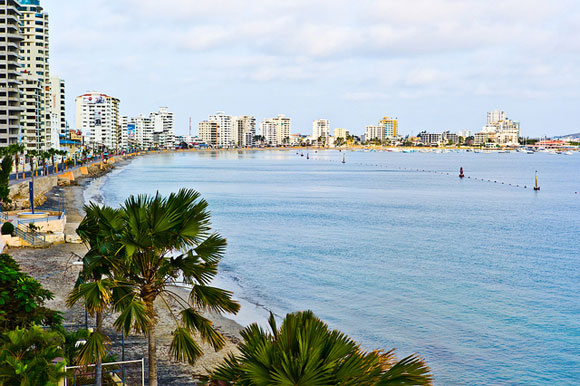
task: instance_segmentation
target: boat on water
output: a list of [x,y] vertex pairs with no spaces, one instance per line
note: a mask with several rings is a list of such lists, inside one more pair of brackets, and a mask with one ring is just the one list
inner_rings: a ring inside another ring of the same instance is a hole
[[563,153],[566,155],[573,155],[573,152],[571,151],[567,151]]

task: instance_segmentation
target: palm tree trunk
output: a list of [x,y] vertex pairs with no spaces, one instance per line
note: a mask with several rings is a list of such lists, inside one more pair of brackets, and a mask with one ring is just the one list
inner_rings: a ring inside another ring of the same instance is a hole
[[[95,366],[95,386],[102,386],[102,359],[100,355],[97,355]],[[100,333],[102,328],[102,312],[96,312],[96,330],[99,334]]]
[[[152,320],[149,327],[148,332],[148,350],[149,372],[149,386],[158,386],[157,377],[156,349],[155,330],[155,322],[156,321]],[[148,315],[154,315],[153,303],[148,302],[147,305]]]

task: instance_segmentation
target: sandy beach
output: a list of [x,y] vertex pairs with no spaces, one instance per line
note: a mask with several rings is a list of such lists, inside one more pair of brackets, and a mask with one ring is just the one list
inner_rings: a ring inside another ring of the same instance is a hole
[[[65,301],[73,287],[80,269],[80,265],[73,265],[86,253],[86,247],[82,244],[72,244],[66,243],[43,249],[23,248],[7,248],[4,252],[13,256],[23,270],[41,282],[43,286],[54,294],[54,299],[46,305],[63,313],[65,326],[72,328],[83,328],[85,324],[85,314],[83,306],[76,306],[71,309],[67,308]],[[243,328],[234,321],[223,316],[212,314],[206,315],[226,338],[226,347],[217,353],[208,345],[199,342],[205,354],[194,366],[172,362],[168,354],[172,331],[175,325],[170,313],[160,303],[159,308],[159,323],[156,328],[159,383],[163,385],[171,384],[180,385],[195,385],[195,375],[204,374],[218,363],[228,354],[237,350],[236,345],[240,338],[239,332]],[[65,233],[73,233],[84,216],[84,190],[95,179],[88,177],[78,179],[78,185],[64,187],[65,203],[67,222]],[[124,360],[140,359],[146,356],[147,348],[145,336],[133,335],[125,338]],[[115,315],[110,314],[105,317],[104,325],[113,342],[112,350],[121,360],[121,337],[112,327]],[[182,298],[187,298],[187,289],[176,290]],[[121,167],[132,160],[124,160],[117,163],[115,167]],[[94,327],[94,320],[88,315],[88,327]],[[47,197],[53,196],[47,193]]]

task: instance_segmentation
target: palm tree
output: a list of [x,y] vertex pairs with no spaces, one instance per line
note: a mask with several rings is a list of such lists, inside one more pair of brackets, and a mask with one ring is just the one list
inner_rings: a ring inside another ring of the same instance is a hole
[[59,333],[45,331],[40,327],[34,326],[29,329],[16,329],[6,334],[7,340],[0,348],[0,385],[7,385],[31,386],[40,385],[55,385],[64,375],[63,369],[65,362],[55,365],[54,361],[63,356],[63,338]]
[[232,385],[255,386],[280,385],[307,385],[311,386],[336,385],[373,386],[414,386],[431,385],[432,379],[429,369],[420,357],[412,355],[397,362],[393,351],[385,352],[378,351],[368,352],[363,351],[358,344],[340,332],[331,329],[310,311],[287,315],[280,329],[277,328],[274,316],[270,315],[269,324],[273,334],[267,333],[254,323],[242,331],[243,342],[239,346],[241,354],[237,356],[232,354],[204,380],[207,385],[224,386]]
[[18,179],[19,166],[20,162],[20,154],[24,152],[25,148],[22,144],[12,144],[8,146],[8,154],[10,154],[14,156],[14,162],[16,175],[16,179]]
[[56,153],[56,155],[58,155],[62,157],[62,162],[66,161],[65,160],[65,158],[68,154],[69,153],[65,150],[57,150]]
[[53,168],[53,174],[57,173],[56,164],[56,155],[58,155],[59,150],[52,148],[48,149],[49,157],[51,160]]
[[[111,279],[115,310],[120,313],[113,326],[129,335],[131,330],[146,333],[148,341],[149,381],[150,386],[157,386],[157,373],[155,329],[157,322],[155,300],[160,299],[174,318],[176,325],[170,351],[176,360],[192,363],[204,353],[192,337],[192,332],[198,332],[203,341],[212,345],[217,350],[224,346],[224,338],[200,312],[207,311],[237,313],[241,306],[231,299],[232,293],[209,285],[217,273],[218,265],[224,253],[226,242],[220,235],[211,232],[210,219],[206,201],[200,198],[199,193],[189,189],[183,189],[165,198],[158,194],[154,196],[130,196],[120,209],[92,206],[91,217],[97,220],[91,225],[97,228],[102,255],[106,255],[112,267]],[[183,299],[171,289],[180,286],[180,281],[191,288],[188,300]],[[176,313],[169,307],[171,300],[181,308],[181,312]]]
[[103,333],[103,315],[113,304],[112,258],[114,258],[114,252],[106,238],[107,234],[100,231],[102,226],[111,227],[110,220],[118,219],[118,210],[107,208],[102,209],[93,204],[84,208],[86,215],[80,224],[77,232],[87,247],[87,252],[83,258],[83,267],[76,284],[67,301],[67,305],[71,307],[79,301],[83,301],[90,315],[96,317],[96,329],[87,337],[87,342],[80,351],[77,359],[80,365],[84,366],[95,363],[95,386],[102,386],[102,360],[105,356],[111,340]]

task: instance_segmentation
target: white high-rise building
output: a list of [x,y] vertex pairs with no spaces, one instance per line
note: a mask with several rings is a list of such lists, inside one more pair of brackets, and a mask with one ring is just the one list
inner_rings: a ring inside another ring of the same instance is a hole
[[505,121],[506,119],[506,114],[505,112],[498,109],[495,110],[487,113],[487,124],[491,124]]
[[120,100],[102,93],[96,92],[89,92],[76,98],[76,129],[82,131],[85,137],[86,143],[90,146],[94,146],[105,147],[112,150],[117,148],[118,133],[120,126],[120,121],[119,108]]
[[217,122],[218,126],[218,131],[217,146],[222,147],[230,147],[235,145],[234,135],[233,130],[233,116],[227,115],[222,110],[213,115],[210,115],[208,120],[211,121]]
[[20,20],[24,40],[20,44],[21,68],[21,88],[24,106],[21,123],[22,127],[23,143],[27,149],[33,149],[42,150],[50,148],[52,139],[51,130],[52,117],[51,112],[51,84],[49,64],[49,17],[40,5],[40,0],[21,0],[19,9],[21,13]]
[[271,119],[266,119],[260,123],[261,131],[262,135],[264,138],[264,143],[268,145],[274,146],[278,146],[277,135],[277,124]]
[[318,119],[313,121],[313,133],[312,137],[316,140],[319,138],[327,139],[330,135],[330,125],[329,120],[323,119]]
[[121,116],[120,119],[119,129],[117,141],[119,150],[127,150],[129,147],[129,120],[128,116]]
[[65,137],[67,128],[66,117],[65,81],[58,77],[51,77],[50,95],[51,133],[51,147],[57,150],[60,146],[60,137]]
[[368,141],[378,139],[382,140],[384,137],[384,127],[380,125],[368,125],[367,127],[366,125],[365,136],[365,140]]
[[21,95],[21,90],[19,78],[19,61],[20,53],[19,48],[23,37],[20,30],[20,20],[19,3],[14,0],[6,0],[0,2],[0,30],[4,31],[0,35],[0,147],[3,147],[20,142],[21,114],[25,104],[25,100]]
[[272,146],[278,146],[290,143],[291,118],[287,117],[283,114],[279,114],[277,117],[264,119],[261,123],[262,136],[265,137],[265,142]]
[[254,116],[244,115],[245,116],[234,117],[234,124],[235,142],[236,146],[245,147],[254,145],[254,138],[256,135],[256,119]]
[[150,116],[146,116],[142,114],[138,117],[134,117],[129,124],[134,125],[134,144],[139,147],[143,149],[148,149],[154,146],[154,126],[151,120]]
[[153,141],[157,146],[169,149],[174,148],[175,144],[174,123],[174,114],[169,111],[167,107],[161,107],[158,112],[151,113],[150,118],[154,127],[153,132]]

